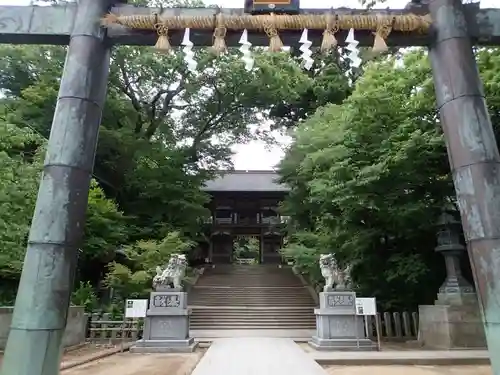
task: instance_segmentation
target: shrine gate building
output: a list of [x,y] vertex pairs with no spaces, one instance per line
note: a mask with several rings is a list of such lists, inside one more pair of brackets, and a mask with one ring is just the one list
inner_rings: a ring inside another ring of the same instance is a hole
[[283,261],[279,251],[283,243],[283,231],[286,217],[281,217],[278,211],[278,207],[289,191],[288,187],[278,182],[278,176],[276,172],[251,170],[251,171],[227,171],[219,177],[206,183],[204,190],[212,196],[209,205],[211,217],[204,229],[208,239],[206,253],[211,264],[226,264],[235,262],[234,247],[235,241],[242,238],[253,238],[258,240],[259,248],[259,254],[256,261],[260,263],[277,264]]

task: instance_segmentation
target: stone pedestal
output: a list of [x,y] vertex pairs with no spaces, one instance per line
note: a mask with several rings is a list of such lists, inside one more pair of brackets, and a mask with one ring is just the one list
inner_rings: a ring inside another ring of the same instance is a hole
[[163,291],[159,290],[151,293],[149,308],[146,315],[143,333],[143,338],[136,343],[130,350],[130,352],[140,353],[193,352],[197,344],[194,343],[194,339],[189,336],[189,319],[190,311],[187,307],[187,293],[178,290],[170,289]]
[[316,319],[316,334],[308,344],[317,350],[372,350],[374,346],[371,341],[366,336],[364,328],[363,317],[356,315],[355,301],[356,295],[354,292],[334,290],[320,293],[320,309],[315,309]]
[[437,349],[470,348],[486,348],[486,341],[483,323],[476,294],[473,287],[464,277],[461,270],[460,258],[465,252],[465,248],[461,243],[460,233],[461,225],[455,208],[446,208],[438,220],[439,231],[437,237],[438,246],[434,250],[444,256],[446,271],[446,278],[439,290],[435,305],[429,305],[419,306],[419,342],[424,346]]
[[426,347],[438,349],[481,348],[486,348],[486,340],[482,318],[475,293],[467,293],[467,295],[461,294],[447,296],[439,294],[435,305],[423,305],[419,306],[419,342]]

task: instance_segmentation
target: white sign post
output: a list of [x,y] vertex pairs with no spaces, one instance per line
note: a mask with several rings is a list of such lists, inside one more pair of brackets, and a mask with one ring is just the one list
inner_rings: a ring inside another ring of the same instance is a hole
[[374,298],[356,298],[356,311],[357,315],[369,316],[373,316],[377,314],[376,307],[376,299]]
[[355,302],[356,306],[356,316],[364,316],[365,327],[367,336],[369,334],[368,319],[365,317],[370,316],[374,316],[375,320],[376,331],[377,339],[377,347],[380,352],[380,343],[379,322],[377,316],[376,299],[372,297],[370,298],[356,298]]
[[[130,328],[132,328],[136,319],[146,317],[146,313],[148,306],[148,299],[127,299],[125,302],[125,315],[123,320],[121,338],[121,350],[123,353],[124,347],[124,343],[126,334],[126,330],[129,322],[130,322]],[[131,319],[131,322],[128,320]]]
[[125,318],[142,318],[146,317],[146,313],[148,305],[148,300],[146,299],[127,299],[125,303]]

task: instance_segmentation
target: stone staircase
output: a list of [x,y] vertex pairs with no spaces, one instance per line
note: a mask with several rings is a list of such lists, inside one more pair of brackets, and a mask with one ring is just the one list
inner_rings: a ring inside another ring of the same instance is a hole
[[313,312],[315,303],[308,290],[289,267],[279,268],[275,265],[223,265],[207,269],[190,292],[188,303],[192,311],[190,322],[191,330],[260,330],[269,329],[290,330],[315,329],[315,316]]

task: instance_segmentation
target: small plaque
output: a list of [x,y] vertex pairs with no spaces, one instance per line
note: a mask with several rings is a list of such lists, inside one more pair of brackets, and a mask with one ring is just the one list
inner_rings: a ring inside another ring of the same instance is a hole
[[178,295],[155,295],[154,298],[153,303],[154,307],[179,307],[180,305],[180,299]]
[[288,0],[253,0],[253,2],[254,6],[259,5],[268,5],[266,6],[273,5],[290,5],[292,1]]
[[354,296],[352,295],[338,295],[334,294],[332,295],[328,295],[327,297],[327,301],[328,307],[349,307],[354,306]]
[[126,300],[125,309],[125,317],[128,318],[142,318],[146,316],[146,312],[148,303],[148,300],[144,299],[128,299]]
[[369,316],[373,316],[377,314],[376,303],[376,299],[374,298],[356,298],[356,314],[359,315]]
[[245,0],[245,12],[252,14],[268,14],[272,13],[281,14],[298,14],[300,10],[300,4],[299,0]]

